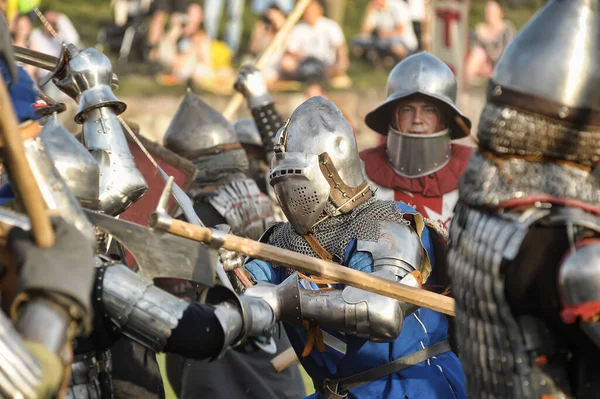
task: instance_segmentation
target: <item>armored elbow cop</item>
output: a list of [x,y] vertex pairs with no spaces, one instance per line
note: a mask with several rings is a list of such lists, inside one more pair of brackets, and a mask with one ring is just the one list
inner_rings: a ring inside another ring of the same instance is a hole
[[126,109],[125,104],[116,98],[110,86],[113,78],[112,67],[107,57],[92,47],[81,52],[69,48],[73,54],[66,68],[65,76],[60,80],[55,78],[55,82],[58,87],[77,101],[79,106],[75,121],[83,125],[84,144],[98,162],[100,170],[100,182],[99,209],[108,214],[116,215],[121,213],[146,192],[148,187],[143,177],[136,167],[131,154],[121,125],[117,117]]

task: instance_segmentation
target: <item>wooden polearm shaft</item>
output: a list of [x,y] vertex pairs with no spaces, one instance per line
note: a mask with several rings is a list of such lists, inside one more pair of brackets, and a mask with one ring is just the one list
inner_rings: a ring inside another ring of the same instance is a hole
[[[331,262],[323,260],[249,239],[229,234],[223,236],[222,248],[236,252],[254,258],[259,259],[315,276],[326,278],[347,285],[430,309],[452,316],[455,315],[455,303],[453,298],[421,289],[408,286]],[[166,222],[158,222],[155,217],[151,222],[152,227],[163,228],[173,234],[189,239],[206,243],[213,243],[213,229],[197,226],[178,220],[170,219]]]
[[[266,66],[276,52],[282,49],[292,29],[301,18],[306,8],[312,0],[299,0],[293,11],[288,16],[286,20],[269,45],[261,55],[255,65],[255,67],[261,70]],[[224,116],[227,120],[231,121],[236,112],[245,99],[240,93],[236,93],[232,98],[223,113]]]
[[25,211],[30,216],[34,240],[39,247],[48,248],[54,246],[55,236],[44,200],[25,154],[25,150],[15,114],[5,81],[0,75],[0,137],[2,141],[3,151],[8,172],[18,199],[22,204]]

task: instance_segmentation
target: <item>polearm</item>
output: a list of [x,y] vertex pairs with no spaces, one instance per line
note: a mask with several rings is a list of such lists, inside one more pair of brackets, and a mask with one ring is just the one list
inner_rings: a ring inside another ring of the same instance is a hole
[[25,48],[19,46],[13,45],[13,52],[15,60],[35,67],[49,71],[54,71],[58,63],[59,58],[46,54]]
[[241,254],[312,275],[321,277],[354,287],[440,312],[451,316],[455,315],[455,304],[454,299],[440,294],[405,285],[334,263],[252,240],[221,232],[213,229],[193,225],[173,218],[163,212],[155,212],[151,217],[149,222],[151,227],[164,230],[181,237],[221,247]]
[[[48,248],[53,246],[55,238],[54,233],[41,192],[26,157],[23,141],[19,129],[15,113],[4,81],[0,75],[0,133],[1,143],[9,176],[13,184],[13,188],[16,192],[18,201],[22,203],[24,209],[31,219],[33,237],[38,247]],[[35,124],[29,127],[32,137],[39,133],[39,125]]]
[[[308,5],[313,0],[299,0],[293,11],[288,16],[286,20],[269,45],[261,55],[255,64],[255,67],[260,70],[264,69],[264,68],[271,59],[274,54],[282,49],[292,29],[300,19]],[[242,94],[236,93],[232,98],[223,113],[223,115],[227,120],[231,121],[237,110],[243,102],[244,98]]]

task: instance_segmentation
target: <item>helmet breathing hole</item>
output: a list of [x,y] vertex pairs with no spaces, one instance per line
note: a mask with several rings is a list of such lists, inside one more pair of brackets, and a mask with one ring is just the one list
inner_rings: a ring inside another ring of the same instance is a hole
[[307,186],[301,186],[294,188],[294,196],[290,199],[290,203],[291,207],[295,210],[300,210],[303,216],[308,216],[314,214],[318,203],[318,196],[316,191],[310,192],[307,188]]

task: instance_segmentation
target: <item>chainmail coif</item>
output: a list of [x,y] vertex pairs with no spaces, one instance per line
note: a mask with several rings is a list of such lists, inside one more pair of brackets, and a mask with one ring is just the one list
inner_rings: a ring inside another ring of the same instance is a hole
[[[388,201],[372,198],[357,207],[350,213],[328,218],[315,227],[313,233],[321,245],[332,255],[343,261],[345,249],[353,238],[368,241],[379,241],[381,222],[393,222],[406,225],[410,224],[404,217],[395,201]],[[303,254],[318,258],[317,253],[313,250],[304,237],[296,232],[290,223],[277,223],[269,239],[269,244]]]

